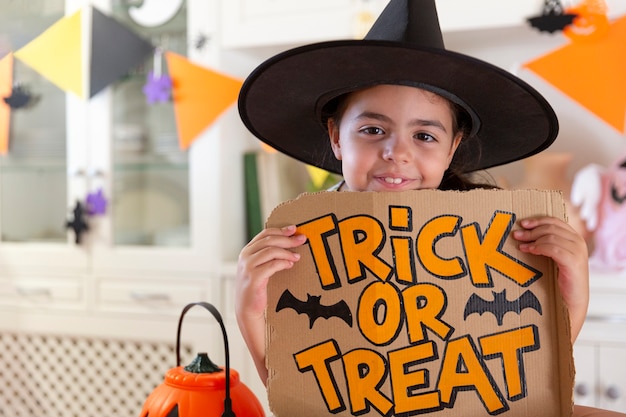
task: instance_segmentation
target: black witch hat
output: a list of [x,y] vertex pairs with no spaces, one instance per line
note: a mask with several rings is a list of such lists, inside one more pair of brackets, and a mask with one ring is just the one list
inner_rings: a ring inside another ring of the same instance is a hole
[[379,84],[393,84],[414,86],[439,94],[464,108],[472,119],[472,135],[479,139],[480,149],[463,169],[468,172],[512,162],[535,154],[548,147],[555,139],[558,132],[558,121],[549,103],[532,87],[514,75],[489,63],[445,49],[434,0],[391,0],[363,40],[342,40],[310,44],[283,52],[267,60],[254,70],[246,80],[241,90],[238,104],[242,121],[253,134],[272,147],[303,162],[336,173],[342,172],[340,162],[333,157],[326,128],[322,121],[322,109],[332,99],[343,94]]

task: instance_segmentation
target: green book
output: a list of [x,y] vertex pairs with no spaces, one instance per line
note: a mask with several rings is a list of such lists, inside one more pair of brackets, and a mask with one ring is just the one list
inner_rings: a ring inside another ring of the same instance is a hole
[[264,220],[261,211],[261,203],[260,190],[258,178],[257,159],[257,152],[249,152],[244,154],[244,170],[245,192],[246,216],[246,232],[249,241],[262,230],[264,226]]

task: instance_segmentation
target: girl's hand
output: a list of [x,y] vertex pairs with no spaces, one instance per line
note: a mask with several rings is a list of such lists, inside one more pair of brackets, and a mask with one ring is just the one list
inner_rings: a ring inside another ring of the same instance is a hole
[[236,279],[235,298],[236,315],[240,330],[254,361],[260,376],[264,382],[267,377],[267,370],[265,366],[265,311],[267,303],[267,286],[269,278],[274,274],[279,271],[291,268],[300,259],[300,255],[290,250],[303,244],[306,240],[306,235],[295,235],[296,227],[292,225],[282,228],[272,228],[263,230],[248,243],[242,250],[239,256]]
[[519,249],[523,252],[550,257],[556,264],[558,268],[558,286],[569,311],[572,330],[572,343],[575,341],[583,325],[587,311],[589,299],[589,284],[588,251],[586,242],[569,224],[555,217],[541,216],[521,220],[520,225],[522,229],[514,231],[513,237],[520,242]]

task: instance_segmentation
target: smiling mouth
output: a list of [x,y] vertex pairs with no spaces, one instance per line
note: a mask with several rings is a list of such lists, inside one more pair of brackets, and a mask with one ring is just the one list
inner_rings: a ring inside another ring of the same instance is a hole
[[389,184],[401,184],[403,180],[402,178],[384,177],[384,181]]

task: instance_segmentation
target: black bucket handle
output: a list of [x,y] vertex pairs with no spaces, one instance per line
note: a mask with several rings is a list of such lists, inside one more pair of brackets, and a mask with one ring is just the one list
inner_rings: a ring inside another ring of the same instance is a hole
[[189,304],[184,307],[179,318],[176,343],[176,367],[180,366],[180,340],[183,317],[192,307],[197,306],[203,307],[211,313],[219,323],[223,337],[225,357],[225,388],[224,411],[221,417],[235,417],[235,414],[232,409],[232,403],[230,395],[230,364],[228,339],[224,323],[220,313],[213,305],[207,302],[195,302]]

